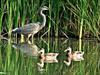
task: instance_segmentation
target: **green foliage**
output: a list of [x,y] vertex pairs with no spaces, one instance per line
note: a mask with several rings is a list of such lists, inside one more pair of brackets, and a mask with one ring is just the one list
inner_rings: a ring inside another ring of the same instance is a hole
[[0,9],[0,31],[2,31],[5,26],[6,29],[10,36],[11,34],[11,30],[15,28],[16,27],[23,26],[28,23],[35,22],[39,20],[42,21],[39,17],[37,13],[40,11],[38,11],[40,7],[45,5],[49,7],[49,13],[46,13],[47,16],[48,14],[47,21],[47,25],[41,32],[43,33],[47,31],[48,29],[48,36],[53,35],[58,36],[62,36],[62,32],[61,31],[65,32],[66,34],[78,36],[80,38],[85,37],[83,36],[89,35],[90,37],[90,35],[98,37],[98,35],[100,35],[100,17],[100,1],[98,0],[74,0],[47,0],[33,0],[29,1],[25,0],[1,0]]

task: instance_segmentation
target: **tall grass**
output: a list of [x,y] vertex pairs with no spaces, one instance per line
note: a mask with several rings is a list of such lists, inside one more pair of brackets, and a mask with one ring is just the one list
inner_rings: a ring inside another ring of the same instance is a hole
[[2,10],[0,13],[0,33],[2,30],[2,24],[3,14],[4,14]]
[[[91,2],[86,0],[82,0],[78,1],[78,0],[74,2],[73,0],[73,2],[68,0],[68,2],[66,2],[66,8],[68,8],[68,9],[72,14],[72,15],[71,19],[74,24],[75,24],[75,28],[74,29],[76,28],[78,30],[74,33],[73,31],[74,35],[75,33],[79,35],[79,38],[83,38],[81,37],[85,35],[84,34],[88,33],[88,35],[91,34],[94,36],[97,36],[98,30],[98,25],[96,23],[98,22],[97,19],[98,21],[100,16],[98,14],[98,18],[96,13],[100,12],[99,11],[98,7],[99,7],[98,1],[96,1],[92,0]],[[74,27],[73,25],[72,29]],[[95,20],[95,24],[94,22]],[[95,10],[97,11],[94,11]],[[94,16],[96,17],[93,17]]]
[[[3,29],[3,28],[7,28],[6,29],[10,36],[11,35],[11,31],[13,28],[23,26],[28,23],[35,22],[39,20],[43,21],[39,17],[37,13],[39,8],[42,6],[46,5],[47,6],[51,9],[49,9],[49,14],[45,14],[48,15],[47,20],[47,24],[45,28],[41,31],[42,33],[47,31],[48,29],[49,31],[47,36],[54,35],[52,36],[57,36],[62,35],[61,31],[62,31],[67,34],[71,36],[73,36],[74,35],[79,37],[80,38],[81,38],[88,35],[91,36],[91,35],[100,38],[98,37],[100,28],[99,26],[100,22],[100,5],[100,1],[98,0],[80,0],[75,0],[77,1],[71,0],[55,0],[57,1],[51,0],[47,0],[49,1],[43,0],[38,1],[30,0],[32,1],[22,0],[18,1],[14,0],[13,1],[5,0],[7,1],[1,0],[0,9],[0,31],[4,30]],[[40,34],[42,35],[43,34],[39,33]],[[4,13],[5,12],[7,13]]]
[[13,18],[12,14],[13,15],[12,11],[13,13],[13,7],[14,3],[12,2],[9,4],[8,0],[7,1],[7,5],[8,15],[8,20],[7,18],[8,21],[7,22],[8,26],[7,24],[8,31],[8,35],[11,36],[11,34],[13,22],[12,20],[13,20],[12,16]]

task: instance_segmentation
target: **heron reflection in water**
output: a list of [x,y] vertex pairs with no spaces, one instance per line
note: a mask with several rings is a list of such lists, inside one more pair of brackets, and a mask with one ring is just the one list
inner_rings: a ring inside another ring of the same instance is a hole
[[[41,22],[27,24],[23,27],[16,28],[12,30],[12,33],[16,33],[25,35],[29,37],[28,38],[28,40],[31,35],[35,36],[33,35],[36,34],[38,32],[45,26],[46,22],[46,17],[44,13],[43,15],[43,11],[48,10],[48,7],[44,6],[40,9],[40,14],[43,19],[44,20],[40,23]],[[30,36],[28,36],[28,35],[29,35]]]
[[44,49],[42,48],[39,52],[40,63],[37,63],[38,67],[39,72],[40,71],[41,71],[45,70],[43,69],[44,65],[44,63],[57,63],[58,62],[57,57],[59,54],[60,53],[45,53]]
[[21,52],[27,54],[25,55],[34,56],[38,56],[39,47],[38,49],[37,45],[25,42],[23,43],[18,43],[18,44],[16,43],[12,43],[12,47],[16,49],[19,49]]
[[85,59],[83,58],[84,52],[80,51],[78,51],[72,52],[72,50],[69,46],[64,52],[67,52],[67,60],[65,61],[64,59],[64,63],[68,66],[70,65],[72,60],[75,61],[80,61]]

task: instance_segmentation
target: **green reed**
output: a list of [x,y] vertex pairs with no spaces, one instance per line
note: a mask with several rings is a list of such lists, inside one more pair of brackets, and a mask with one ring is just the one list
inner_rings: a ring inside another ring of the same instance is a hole
[[[2,46],[2,42],[1,44],[0,42],[1,47],[0,45],[0,66],[1,64],[0,68],[1,70],[3,65],[2,64],[2,51],[1,53]],[[1,39],[0,41],[1,42]]]
[[[66,5],[64,5],[66,9],[65,13],[67,11],[67,14],[68,12],[67,10],[69,10],[70,15],[67,16],[69,16],[69,20],[68,18],[66,18],[66,22],[68,20],[70,21],[69,24],[68,28],[70,25],[71,29],[70,31],[74,34],[79,36],[79,38],[81,38],[85,35],[84,34],[88,33],[94,36],[98,36],[98,34],[97,34],[99,29],[97,24],[95,23],[98,23],[99,17],[100,17],[99,14],[94,14],[99,12],[98,11],[100,11],[98,8],[99,6],[98,2],[97,4],[98,0],[97,2],[93,0],[92,0],[91,4],[89,1],[84,0],[78,1],[78,0],[74,2],[73,0],[71,1],[67,0],[64,4]],[[94,15],[95,15],[95,17],[91,17]],[[95,10],[97,11],[93,11],[94,10]],[[65,16],[67,17],[66,14]],[[68,29],[70,29],[69,27]]]
[[4,15],[3,11],[0,11],[0,33],[2,30],[2,25],[3,13]]
[[2,30],[3,30],[3,25],[2,27],[3,23],[3,19],[4,15],[6,12],[4,11],[6,7],[6,5],[4,5],[4,1],[1,0],[0,9],[0,35]]
[[32,1],[22,0],[18,1],[14,0],[8,1],[10,0],[3,1],[5,0],[1,0],[0,11],[0,31],[3,30],[4,27],[6,31],[7,29],[7,34],[8,32],[10,36],[11,34],[12,29],[13,29],[19,26],[23,26],[28,23],[39,21],[42,21],[40,17],[39,17],[37,13],[38,13],[38,9],[42,6],[46,5],[47,6],[51,9],[49,9],[49,14],[46,13],[47,16],[48,14],[47,20],[47,24],[43,30],[42,29],[40,33],[39,34],[43,35],[41,34],[47,31],[48,29],[49,31],[47,36],[53,35],[57,36],[62,35],[62,30],[66,35],[67,33],[72,36],[73,35],[78,36],[80,38],[84,37],[86,34],[94,36],[100,38],[98,37],[99,33],[100,27],[99,28],[100,18],[100,1],[96,0],[79,0],[73,1],[75,0],[59,0],[53,1],[55,0],[50,0],[46,1],[46,0],[37,1],[31,0]]
[[[11,55],[12,51],[11,53],[11,47],[10,40],[8,40],[8,43],[6,49],[6,56],[7,58],[5,60],[5,71],[8,71],[8,67],[10,71],[11,70],[14,68],[10,65],[11,63]],[[10,67],[11,67],[11,68],[10,69]]]

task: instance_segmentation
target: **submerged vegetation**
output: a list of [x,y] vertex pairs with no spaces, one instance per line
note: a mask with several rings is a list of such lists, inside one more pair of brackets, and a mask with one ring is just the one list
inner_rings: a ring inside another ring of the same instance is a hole
[[48,31],[47,37],[48,36],[63,36],[65,35],[61,35],[64,33],[70,37],[80,37],[78,38],[87,37],[98,37],[100,34],[100,1],[98,0],[54,0],[56,1],[52,0],[0,0],[0,32],[4,33],[8,33],[9,37],[11,34],[12,29],[16,28],[17,27],[24,26],[25,24],[37,21],[41,21],[41,17],[40,19],[38,12],[40,7],[46,5],[44,6],[48,6],[50,8],[48,13],[46,13],[47,19],[47,23],[45,28],[39,33],[38,34],[44,33],[44,32]]

